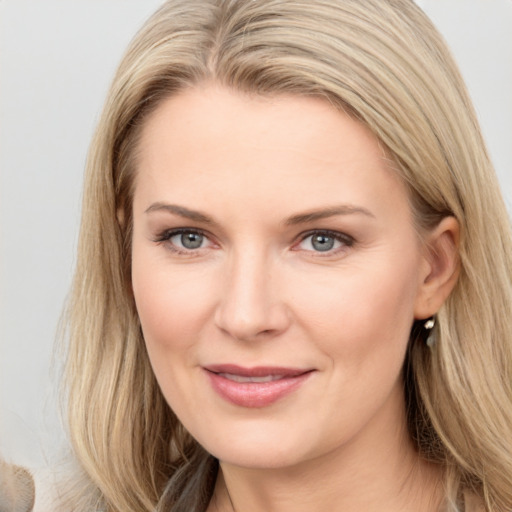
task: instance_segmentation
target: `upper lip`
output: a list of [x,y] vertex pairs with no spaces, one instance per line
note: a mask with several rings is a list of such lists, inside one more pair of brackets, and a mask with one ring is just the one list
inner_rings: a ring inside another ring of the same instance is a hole
[[204,369],[210,372],[220,374],[227,374],[236,375],[244,377],[263,377],[268,376],[295,377],[309,372],[313,369],[294,368],[271,366],[244,367],[233,364],[215,364],[213,365],[204,366]]

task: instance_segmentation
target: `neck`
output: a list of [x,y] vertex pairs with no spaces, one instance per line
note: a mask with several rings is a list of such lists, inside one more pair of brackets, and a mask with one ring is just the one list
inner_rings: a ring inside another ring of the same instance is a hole
[[307,460],[285,468],[241,468],[222,461],[213,500],[207,512],[309,512],[319,510],[328,510],[334,512],[403,512],[413,510],[417,512],[432,512],[440,510],[442,500],[441,469],[422,460],[417,453],[405,427],[405,413],[402,406],[401,413],[404,419],[400,432],[396,428],[396,416],[390,424],[395,424],[394,428],[382,429],[382,423],[368,426],[364,433],[341,447],[314,459]]

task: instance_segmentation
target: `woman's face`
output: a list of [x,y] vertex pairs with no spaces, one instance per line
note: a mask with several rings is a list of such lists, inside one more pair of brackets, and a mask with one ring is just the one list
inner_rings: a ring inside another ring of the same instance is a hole
[[419,290],[428,269],[414,226],[405,188],[389,168],[384,151],[367,129],[320,99],[293,96],[259,97],[243,95],[220,87],[206,86],[185,91],[163,102],[145,123],[139,148],[134,200],[133,261],[132,275],[134,295],[151,363],[166,400],[191,434],[211,453],[226,463],[249,467],[283,467],[360,446],[375,450],[389,434],[399,432],[405,422],[401,371],[411,325],[417,313]]

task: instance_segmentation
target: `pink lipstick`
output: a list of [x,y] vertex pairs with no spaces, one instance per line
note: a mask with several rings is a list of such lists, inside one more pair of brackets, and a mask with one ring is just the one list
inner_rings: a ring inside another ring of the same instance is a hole
[[296,390],[311,374],[313,370],[309,370],[278,367],[260,367],[246,368],[235,365],[212,365],[204,368],[214,389],[221,397],[234,404],[242,407],[257,408],[268,406]]

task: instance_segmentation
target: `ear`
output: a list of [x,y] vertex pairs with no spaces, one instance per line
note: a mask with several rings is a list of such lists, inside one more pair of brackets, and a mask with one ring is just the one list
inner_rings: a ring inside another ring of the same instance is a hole
[[420,277],[419,287],[415,305],[415,319],[425,319],[435,314],[440,308],[452,291],[457,281],[459,273],[459,222],[453,217],[446,217],[425,237]]

